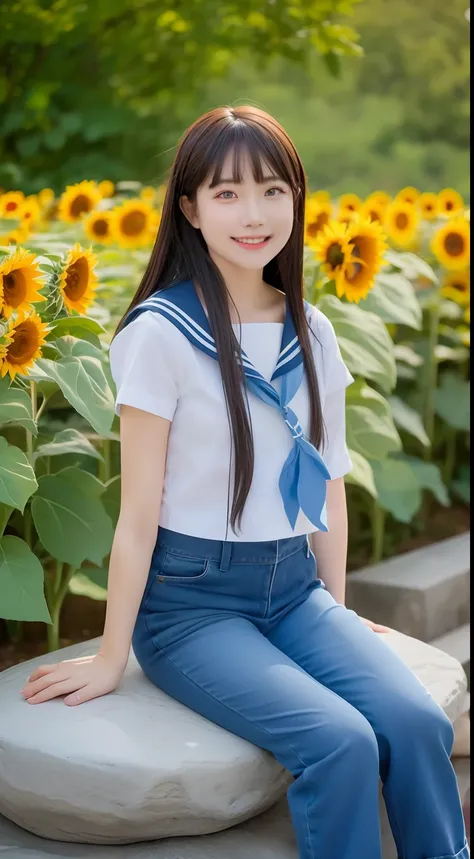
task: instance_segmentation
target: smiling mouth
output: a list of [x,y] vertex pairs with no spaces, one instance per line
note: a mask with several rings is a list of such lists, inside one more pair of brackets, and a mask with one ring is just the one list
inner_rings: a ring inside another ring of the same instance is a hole
[[261,236],[259,237],[249,237],[245,238],[245,237],[240,238],[236,237],[230,237],[235,241],[240,244],[244,245],[253,246],[260,246],[266,243],[270,240],[271,236]]

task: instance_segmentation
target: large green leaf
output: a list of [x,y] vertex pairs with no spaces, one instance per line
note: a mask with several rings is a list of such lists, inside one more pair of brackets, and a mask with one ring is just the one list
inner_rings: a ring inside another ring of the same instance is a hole
[[100,359],[94,355],[87,354],[87,350],[96,348],[84,341],[74,341],[82,347],[74,347],[74,354],[69,354],[56,361],[41,358],[36,361],[36,372],[57,383],[66,399],[82,416],[86,418],[97,432],[101,435],[106,435],[110,430],[114,416],[114,399]]
[[381,507],[392,514],[396,520],[406,523],[410,522],[421,506],[422,496],[420,484],[417,477],[407,464],[391,458],[387,458],[383,460],[371,462],[378,495],[378,502]]
[[470,431],[470,383],[451,372],[445,372],[441,378],[439,387],[433,393],[434,402],[437,415],[441,418],[450,426],[458,430]]
[[99,570],[99,576],[92,569],[83,567],[78,573],[74,574],[69,583],[69,591],[76,595],[84,596],[90,599],[105,601],[107,600],[107,589],[106,585],[107,579],[106,574],[107,570]]
[[392,266],[398,269],[410,280],[415,280],[421,276],[426,278],[434,284],[438,284],[438,277],[429,264],[424,260],[412,253],[408,252],[401,252],[390,249],[385,252],[384,257]]
[[28,459],[21,449],[8,443],[4,437],[0,436],[0,502],[17,509],[23,513],[26,502],[37,489],[38,485],[34,471]]
[[0,616],[7,619],[52,623],[44,593],[44,573],[40,561],[23,540],[13,535],[7,535],[0,539]]
[[49,456],[54,456],[75,453],[81,455],[86,455],[102,461],[103,457],[100,453],[82,433],[73,428],[67,428],[55,434],[51,442],[47,442],[38,446],[34,455],[35,460],[40,457]]
[[14,423],[21,426],[35,436],[37,435],[37,426],[32,416],[32,406],[31,399],[26,391],[22,390],[18,387],[10,384],[5,376],[0,382],[0,426],[10,423]]
[[320,297],[317,306],[330,320],[334,327],[344,361],[353,375],[359,375],[374,381],[385,391],[389,392],[394,388],[396,381],[396,371],[393,344],[382,319],[374,313],[363,310],[358,305],[341,302],[336,296],[325,294]]
[[100,482],[91,475],[74,467],[69,467],[53,475],[46,475],[39,478],[39,487],[31,506],[33,519],[43,546],[52,556],[77,568],[87,559],[98,565],[110,551],[113,537],[113,528],[100,497]]
[[404,454],[397,458],[397,461],[407,463],[417,477],[422,488],[430,491],[441,505],[446,506],[450,506],[450,498],[446,487],[443,482],[440,470],[436,463],[426,461]]
[[401,441],[393,420],[391,408],[387,400],[380,394],[366,384],[364,380],[358,379],[347,389],[346,398],[346,434],[348,446],[369,460],[374,459],[383,459],[391,452],[401,450]]
[[375,485],[372,468],[367,459],[357,451],[349,448],[348,451],[353,464],[352,471],[345,475],[345,482],[359,486],[367,491],[372,497],[377,497],[377,491]]
[[421,417],[419,413],[405,402],[399,396],[390,396],[388,400],[392,409],[393,417],[396,425],[404,430],[417,439],[426,447],[430,447],[430,440],[427,434]]
[[360,308],[377,314],[386,323],[402,324],[419,331],[422,325],[422,312],[412,284],[402,273],[388,273],[383,271],[377,276],[375,285],[365,298],[359,304]]

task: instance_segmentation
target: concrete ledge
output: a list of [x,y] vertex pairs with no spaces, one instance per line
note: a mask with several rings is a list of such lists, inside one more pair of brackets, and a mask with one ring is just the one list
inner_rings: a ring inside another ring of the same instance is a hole
[[346,604],[360,614],[427,643],[468,623],[469,615],[470,532],[460,535],[390,559],[379,564],[367,567],[347,575]]
[[470,683],[470,624],[466,624],[430,642],[431,645],[451,655],[461,663],[466,673],[469,689]]

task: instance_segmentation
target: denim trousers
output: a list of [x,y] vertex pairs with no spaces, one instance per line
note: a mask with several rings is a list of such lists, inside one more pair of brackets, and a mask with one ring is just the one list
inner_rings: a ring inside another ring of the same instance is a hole
[[316,561],[306,535],[265,542],[235,542],[198,538],[160,527],[132,638],[133,651],[146,676],[159,688],[206,718],[269,752],[294,776],[286,794],[300,859],[382,859],[379,807],[379,778],[399,859],[466,859],[470,856],[457,781],[450,758],[455,733],[447,716],[414,674],[384,640],[384,634],[369,629],[355,612],[336,602],[317,573]]

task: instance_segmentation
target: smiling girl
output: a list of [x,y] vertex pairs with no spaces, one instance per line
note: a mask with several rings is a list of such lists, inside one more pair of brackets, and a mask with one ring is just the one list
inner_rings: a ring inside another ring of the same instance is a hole
[[170,174],[158,236],[144,277],[111,342],[110,356],[121,435],[121,506],[110,561],[106,623],[98,655],[42,666],[32,674],[22,693],[33,704],[64,694],[66,705],[79,704],[117,688],[128,661],[130,646],[149,681],[203,716],[272,753],[295,776],[287,793],[300,859],[382,859],[377,790],[380,777],[399,859],[466,859],[469,855],[455,774],[450,759],[454,736],[452,724],[424,687],[378,633],[386,630],[344,606],[348,522],[343,477],[352,469],[345,440],[345,389],[353,380],[342,359],[330,320],[303,299],[303,242],[306,187],[303,166],[291,140],[277,121],[259,108],[220,107],[201,116],[182,136]]

